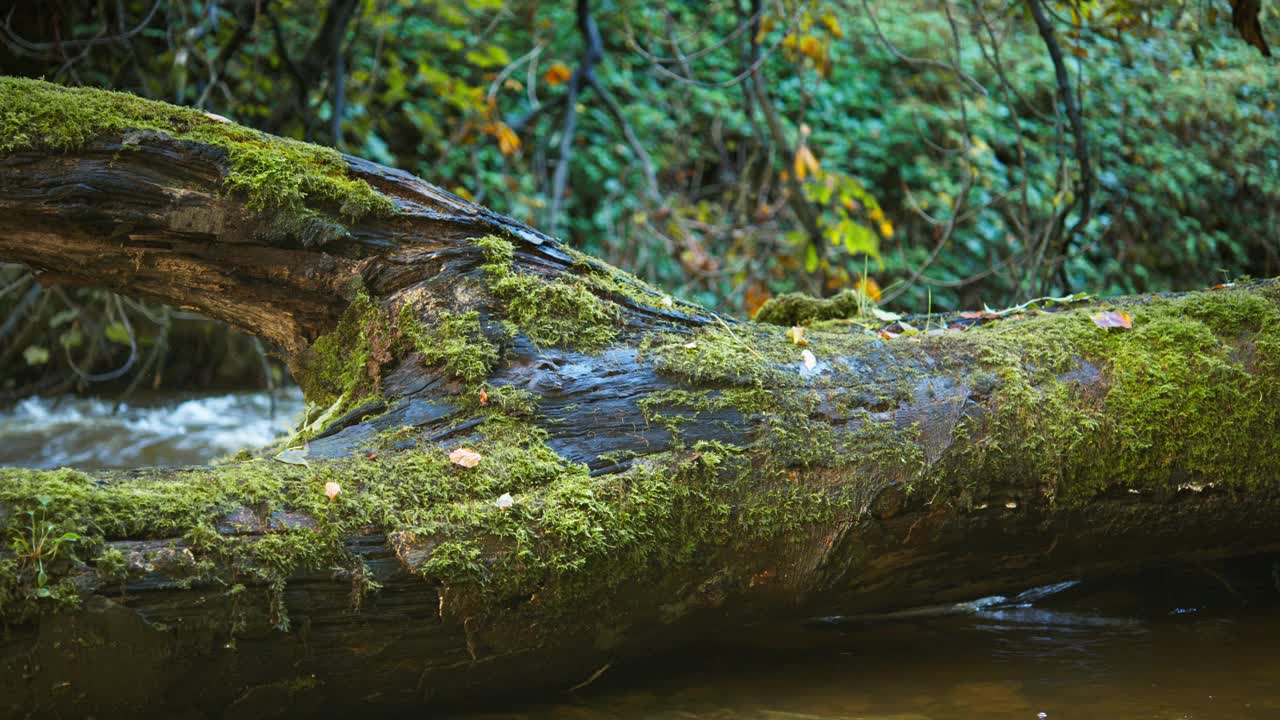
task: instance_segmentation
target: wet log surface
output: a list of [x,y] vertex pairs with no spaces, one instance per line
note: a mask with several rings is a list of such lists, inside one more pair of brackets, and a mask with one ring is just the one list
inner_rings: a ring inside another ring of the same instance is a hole
[[[533,688],[567,689],[600,669],[777,619],[872,612],[960,600],[1164,563],[1280,551],[1280,458],[1276,456],[1280,393],[1280,292],[1273,281],[1192,296],[1131,298],[1106,304],[1134,314],[1131,334],[1093,327],[1091,303],[993,320],[988,326],[885,339],[846,323],[811,328],[812,367],[781,328],[731,321],[656,292],[529,229],[395,170],[347,157],[349,172],[392,200],[395,213],[344,221],[338,235],[279,232],[279,211],[256,210],[224,186],[228,157],[216,148],[149,132],[106,135],[68,153],[31,149],[0,157],[0,257],[61,277],[197,310],[272,341],[297,372],[315,370],[316,340],[341,327],[355,281],[388,318],[408,305],[429,329],[452,313],[477,312],[482,343],[498,352],[481,385],[453,374],[409,344],[371,357],[359,396],[340,399],[306,444],[307,470],[258,459],[291,484],[328,471],[346,487],[361,487],[398,455],[440,453],[478,443],[501,416],[473,399],[479,388],[519,391],[537,405],[520,420],[592,492],[610,494],[608,512],[634,511],[643,479],[659,472],[679,486],[712,455],[735,457],[733,483],[711,485],[695,507],[717,511],[714,533],[689,530],[689,551],[674,554],[609,537],[592,541],[628,556],[627,572],[613,575],[610,553],[538,545],[553,529],[533,523],[534,555],[554,549],[582,565],[514,583],[517,593],[487,595],[483,585],[430,569],[447,536],[423,526],[348,525],[335,561],[303,563],[271,582],[228,566],[203,535],[91,530],[101,547],[61,569],[80,594],[78,604],[20,616],[0,635],[0,716],[266,717],[427,711],[507,697]],[[473,240],[487,235],[510,246],[512,274],[589,291],[608,316],[605,343],[543,342],[497,288],[492,257]],[[218,504],[206,528],[246,545],[331,527],[315,506]],[[482,575],[517,566],[512,548],[476,529]],[[162,469],[90,480],[108,489],[189,472]],[[10,527],[31,502],[0,499],[0,523]],[[676,506],[661,522],[697,525]],[[107,556],[124,559],[120,573],[99,572]]]

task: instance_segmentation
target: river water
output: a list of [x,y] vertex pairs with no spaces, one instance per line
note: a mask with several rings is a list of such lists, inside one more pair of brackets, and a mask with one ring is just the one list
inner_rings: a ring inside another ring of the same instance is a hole
[[[578,691],[547,692],[497,712],[454,716],[454,720],[948,720],[987,718],[994,720],[1140,719],[1163,720],[1280,720],[1280,566],[1273,557],[1162,568],[1134,577],[1060,586],[1022,597],[985,600],[936,612],[877,618],[824,618],[782,627],[745,629],[715,646],[626,668],[609,668]],[[263,445],[287,430],[302,406],[297,391],[177,397],[145,397],[116,409],[111,401],[80,398],[27,400],[0,413],[0,466],[103,468],[199,464],[242,448]]]

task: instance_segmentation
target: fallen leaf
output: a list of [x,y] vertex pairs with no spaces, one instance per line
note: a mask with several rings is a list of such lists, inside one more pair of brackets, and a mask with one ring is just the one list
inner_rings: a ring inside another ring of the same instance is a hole
[[284,463],[309,467],[309,464],[306,458],[307,453],[307,449],[305,448],[297,448],[287,449],[276,455],[274,459]]
[[817,359],[811,351],[807,349],[804,349],[801,354],[803,366],[807,369],[811,370],[815,368],[817,363]]
[[801,346],[806,346],[810,343],[804,338],[805,330],[804,326],[792,326],[786,333],[786,337],[791,340],[794,344]]
[[696,349],[697,345],[696,341],[692,341],[683,345],[683,347],[687,349]]
[[878,320],[889,323],[895,322],[900,320],[902,316],[896,313],[885,311],[875,307],[874,306],[871,310],[872,315]]
[[456,449],[450,453],[449,460],[455,464],[468,468],[474,468],[481,460],[483,455],[471,449],[463,447]]
[[495,504],[499,509],[506,510],[510,508],[514,503],[513,497],[508,493],[504,493],[496,499]]
[[486,390],[482,388],[479,392],[479,401],[481,406],[487,406],[489,403],[489,396]]
[[332,501],[341,491],[339,484],[335,482],[330,481],[325,483],[324,488],[325,495]]
[[897,337],[900,335],[897,333],[891,332],[882,328],[878,333],[879,337],[883,339],[892,339]]
[[1092,317],[1092,321],[1100,328],[1113,328],[1128,329],[1132,327],[1131,317],[1126,313],[1112,311],[1098,314]]

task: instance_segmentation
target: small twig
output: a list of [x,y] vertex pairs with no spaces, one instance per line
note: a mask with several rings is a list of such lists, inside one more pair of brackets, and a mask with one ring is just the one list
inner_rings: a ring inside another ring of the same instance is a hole
[[568,692],[575,692],[584,688],[591,684],[604,674],[611,667],[611,663],[606,663],[593,673],[592,675],[582,682],[568,689]]

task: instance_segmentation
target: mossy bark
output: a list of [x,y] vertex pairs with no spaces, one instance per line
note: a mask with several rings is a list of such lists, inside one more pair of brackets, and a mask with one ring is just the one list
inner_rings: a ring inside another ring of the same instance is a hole
[[[778,326],[725,320],[401,172],[282,141],[240,130],[203,128],[197,116],[137,99],[6,79],[0,93],[0,120],[31,128],[0,149],[0,257],[201,311],[276,342],[314,404],[294,447],[220,466],[113,474],[0,470],[0,714],[233,713],[237,717],[484,699],[534,686],[569,687],[599,668],[763,620],[890,609],[953,600],[1164,561],[1230,555],[1280,547],[1280,285],[1262,281],[1211,292],[1067,305],[943,332],[884,338],[822,309],[802,336]],[[323,182],[285,173],[281,192],[245,168],[272,167],[273,142],[290,158],[316,158]],[[91,102],[107,120],[38,114],[24,91],[46,104]],[[1102,330],[1090,317],[1104,308],[1128,312],[1133,328]],[[334,189],[347,188],[360,202],[344,203]],[[476,464],[450,460],[463,447]]]

